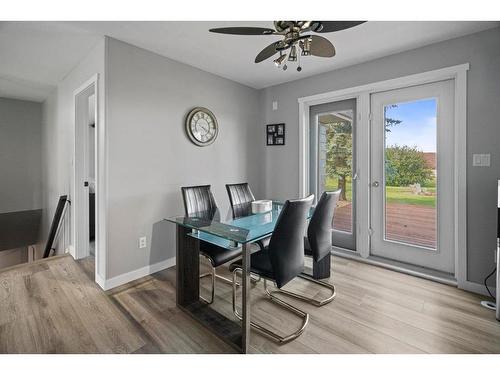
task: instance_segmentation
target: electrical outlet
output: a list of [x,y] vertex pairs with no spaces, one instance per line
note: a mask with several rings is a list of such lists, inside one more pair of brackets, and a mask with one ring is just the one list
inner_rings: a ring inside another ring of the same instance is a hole
[[147,239],[144,235],[144,237],[140,237],[139,240],[139,248],[146,248],[147,246]]

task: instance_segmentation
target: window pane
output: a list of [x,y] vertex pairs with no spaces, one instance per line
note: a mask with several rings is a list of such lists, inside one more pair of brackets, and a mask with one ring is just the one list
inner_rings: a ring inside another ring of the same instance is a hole
[[436,219],[437,185],[437,158],[436,149],[437,103],[436,99],[432,98],[413,102],[392,104],[384,107],[385,131],[385,239],[428,248],[436,249],[437,235]]
[[334,191],[341,188],[341,193],[337,208],[335,213],[333,227],[333,229],[352,233],[352,181],[353,131],[352,126],[353,110],[346,110],[320,115],[318,120],[319,124],[319,132],[318,136],[319,142],[319,181],[320,191]]

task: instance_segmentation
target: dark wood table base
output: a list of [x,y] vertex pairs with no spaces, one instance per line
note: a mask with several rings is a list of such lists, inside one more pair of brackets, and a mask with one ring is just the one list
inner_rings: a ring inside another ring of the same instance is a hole
[[[250,324],[249,323],[249,272],[247,273],[247,277],[243,277],[242,283],[244,323],[242,324],[230,319],[216,311],[208,304],[199,299],[199,258],[200,240],[188,235],[192,230],[177,224],[176,257],[176,271],[177,275],[176,296],[177,306],[197,321],[207,328],[218,337],[232,346],[239,352],[246,353],[248,349]],[[247,246],[243,244],[243,257],[247,270],[249,271],[249,255],[247,250]]]

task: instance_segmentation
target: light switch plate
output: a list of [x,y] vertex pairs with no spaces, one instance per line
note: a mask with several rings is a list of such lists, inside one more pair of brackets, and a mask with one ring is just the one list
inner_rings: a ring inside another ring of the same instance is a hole
[[147,246],[147,238],[145,237],[140,237],[139,240],[139,248],[146,248]]
[[276,111],[278,108],[278,103],[277,101],[273,101],[272,103],[272,107],[273,111]]
[[473,154],[473,166],[484,167],[490,167],[490,154]]

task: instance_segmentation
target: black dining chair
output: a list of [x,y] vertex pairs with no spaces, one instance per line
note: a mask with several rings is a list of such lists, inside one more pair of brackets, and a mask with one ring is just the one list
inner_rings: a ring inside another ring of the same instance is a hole
[[[233,219],[235,219],[246,216],[250,215],[252,212],[252,202],[256,200],[252,192],[248,183],[237,183],[235,184],[226,184],[226,189],[228,194],[232,212]],[[261,248],[259,249],[264,250],[268,243],[268,238],[257,241],[256,244]]]
[[226,184],[226,189],[228,194],[233,216],[235,219],[240,217],[247,216],[251,213],[251,203],[256,200],[250,188],[248,183],[237,183],[235,184]]
[[[218,208],[211,190],[211,185],[204,185],[202,186],[197,186],[181,187],[185,211],[186,216],[197,217],[203,218],[209,220],[217,219],[220,215]],[[227,249],[204,241],[200,241],[200,255],[206,258],[209,262],[211,266],[211,272],[200,275],[200,279],[209,276],[211,277],[211,299],[208,300],[200,296],[200,298],[209,304],[213,304],[215,293],[215,282],[216,278],[231,284],[231,280],[216,273],[216,268],[223,264],[234,260],[242,254],[241,248],[235,249]]]
[[[298,330],[286,336],[282,336],[256,323],[251,321],[251,326],[279,343],[286,343],[300,336],[307,326],[309,319],[309,314],[275,296],[267,287],[267,281],[272,281],[277,288],[281,288],[303,272],[304,263],[303,235],[306,225],[307,216],[314,197],[312,195],[306,198],[286,201],[279,216],[268,246],[265,251],[259,251],[250,255],[250,270],[252,274],[256,274],[264,279],[264,290],[271,301],[281,306],[296,315],[302,318],[302,325]],[[242,272],[242,259],[230,264],[230,269],[233,273],[233,311],[236,317],[242,320],[241,314],[236,309],[236,274]]]
[[[322,260],[326,260],[324,267],[330,267],[330,256],[332,245],[332,226],[335,209],[340,195],[341,189],[333,192],[324,192],[321,197],[316,206],[307,229],[307,235],[304,239],[304,254],[312,257],[315,264],[320,264]],[[306,273],[302,273],[299,277],[325,288],[330,291],[330,295],[326,298],[321,300],[314,299],[304,295],[281,289],[271,292],[274,293],[282,293],[307,302],[316,306],[322,306],[333,301],[336,293],[335,286],[326,282],[321,281]]]

